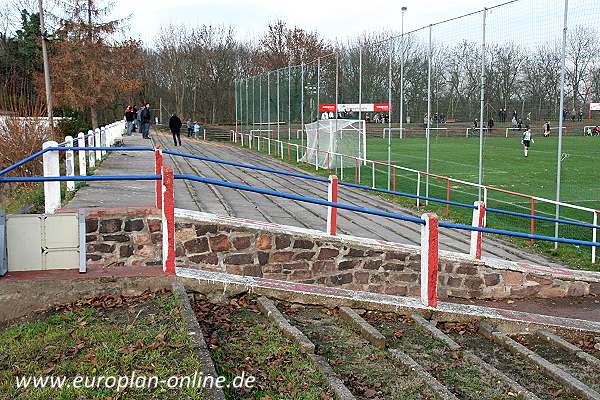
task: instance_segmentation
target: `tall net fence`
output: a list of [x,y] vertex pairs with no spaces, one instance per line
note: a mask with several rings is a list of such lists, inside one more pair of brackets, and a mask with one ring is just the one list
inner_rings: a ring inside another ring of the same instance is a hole
[[[404,33],[403,21],[399,35],[366,34],[337,48],[334,53],[275,71],[240,79],[236,83],[238,131],[284,141],[294,154],[290,159],[301,160],[307,151],[307,124],[326,118],[366,121],[367,150],[360,163],[350,158],[358,152],[348,152],[348,160],[336,163],[336,171],[347,179],[382,188],[445,199],[468,204],[481,199],[490,207],[531,215],[567,219],[589,223],[597,222],[600,205],[600,170],[595,163],[600,145],[600,137],[594,135],[600,122],[600,36],[600,3],[596,0],[516,0]],[[491,213],[488,220],[496,227],[548,235],[556,235],[556,223]],[[562,225],[558,234],[585,240],[597,239],[592,229]],[[468,219],[470,210],[444,205],[442,212],[453,211],[457,219]],[[527,153],[522,142],[523,132],[531,130],[534,139]]]

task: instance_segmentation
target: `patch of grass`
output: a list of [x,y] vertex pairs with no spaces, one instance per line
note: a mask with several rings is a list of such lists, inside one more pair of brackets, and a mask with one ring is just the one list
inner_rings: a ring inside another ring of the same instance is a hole
[[20,184],[16,186],[6,194],[0,202],[0,209],[4,209],[7,214],[12,214],[24,212],[29,213],[44,213],[44,199],[43,184],[39,183],[35,184],[23,185]]
[[180,318],[177,300],[172,295],[161,295],[133,304],[126,303],[119,307],[104,308],[102,302],[77,309],[53,313],[45,318],[35,321],[19,323],[0,332],[0,399],[26,398],[31,399],[78,399],[82,398],[93,399],[107,398],[136,399],[158,398],[165,399],[199,398],[202,389],[192,388],[170,389],[163,383],[152,389],[137,389],[129,388],[119,392],[115,389],[102,388],[78,388],[72,387],[36,389],[16,389],[16,376],[67,376],[67,383],[72,383],[75,376],[93,377],[108,376],[130,376],[135,370],[136,376],[156,376],[165,380],[174,375],[191,375],[200,369],[187,334],[187,324]]
[[287,338],[257,310],[253,301],[243,298],[230,304],[216,305],[204,301],[195,303],[194,308],[210,348],[212,357],[218,374],[227,377],[227,383],[231,383],[234,377],[243,373],[256,377],[256,386],[245,390],[231,387],[224,389],[227,399],[287,399],[291,400],[302,399],[308,400],[329,399],[323,376],[309,358],[301,352],[299,346]]

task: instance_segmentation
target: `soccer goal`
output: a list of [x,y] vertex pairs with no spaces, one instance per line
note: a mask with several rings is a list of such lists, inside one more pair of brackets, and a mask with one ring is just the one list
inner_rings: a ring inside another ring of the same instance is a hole
[[319,120],[305,125],[306,139],[307,149],[301,161],[309,164],[316,165],[321,168],[336,168],[341,161],[339,155],[353,157],[359,160],[365,160],[366,154],[366,129],[365,122],[360,120],[337,119],[330,119],[326,120]]

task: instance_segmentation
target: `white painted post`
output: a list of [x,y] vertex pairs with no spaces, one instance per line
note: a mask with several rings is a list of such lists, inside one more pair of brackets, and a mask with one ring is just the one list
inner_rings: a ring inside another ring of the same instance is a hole
[[[45,214],[53,214],[56,209],[60,208],[61,203],[60,182],[44,182]],[[60,176],[59,161],[59,156],[57,151],[49,151],[43,154],[43,171],[44,177],[49,177]],[[54,141],[48,141],[43,143],[43,148],[57,147],[58,143]]]
[[[327,234],[335,236],[337,231],[337,207],[327,206]],[[338,178],[334,175],[329,175],[328,194],[328,202],[337,202],[338,194]]]
[[421,226],[421,303],[427,306],[435,308],[437,305],[437,286],[438,264],[438,216],[434,213],[426,213],[421,216],[425,220],[425,224]]
[[[65,136],[66,143],[66,147],[71,149],[66,151],[65,162],[66,160],[66,176],[74,176],[75,174],[74,155],[74,151],[72,150],[73,146],[73,140],[72,136]],[[75,191],[75,181],[68,181],[66,186],[68,191]]]
[[[471,231],[470,248],[470,256],[476,259],[481,259],[482,253],[482,232],[476,231]],[[474,203],[475,209],[473,209],[472,220],[472,226],[480,228],[484,226],[484,220],[486,212],[486,207],[484,201],[475,201]]]
[[[89,167],[91,168],[95,168],[96,153],[92,150],[88,150],[89,162]],[[94,134],[92,130],[91,129],[88,133],[88,147],[94,147],[95,142],[95,138]]]
[[[85,151],[78,151],[79,163],[79,175],[82,176],[87,176],[86,159]],[[78,147],[81,148],[85,147],[85,139],[84,135],[81,131],[78,135]]]
[[[108,147],[108,129],[105,128],[107,127],[101,127],[100,130],[101,139],[102,147]],[[106,156],[106,150],[102,150],[101,152],[101,156],[104,157]]]
[[[95,141],[94,139],[95,146],[100,147],[102,146],[102,142],[100,129],[98,128],[97,127],[94,133],[95,139]],[[102,158],[102,153],[100,150],[96,150],[95,153],[95,157],[97,161],[100,161]]]

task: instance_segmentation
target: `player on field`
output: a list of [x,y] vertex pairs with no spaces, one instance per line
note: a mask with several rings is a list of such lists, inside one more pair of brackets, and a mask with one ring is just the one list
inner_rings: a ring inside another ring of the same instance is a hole
[[527,128],[523,133],[522,138],[522,142],[524,149],[524,156],[528,158],[528,151],[531,143],[534,143],[531,131],[529,127],[527,127]]

